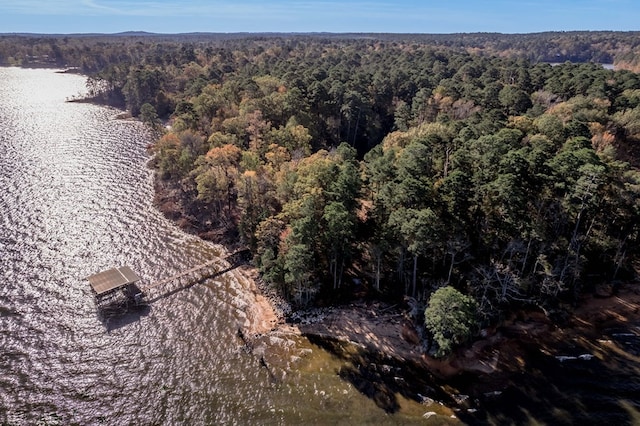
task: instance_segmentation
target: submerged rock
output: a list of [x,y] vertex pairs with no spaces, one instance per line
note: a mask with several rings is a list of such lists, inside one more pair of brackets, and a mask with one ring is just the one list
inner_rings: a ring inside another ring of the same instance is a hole
[[562,363],[566,361],[575,360],[578,358],[574,356],[555,356],[556,359]]
[[469,400],[469,396],[468,395],[458,394],[459,395],[454,395],[452,396],[455,401],[458,405],[462,405],[465,404]]
[[575,356],[555,356],[556,359],[562,363],[566,361],[572,361],[577,360],[588,361],[594,358],[594,355],[590,354],[581,354],[583,355]]
[[421,404],[427,405],[431,405],[436,402],[435,401],[435,400],[429,397],[422,395],[418,393],[417,395]]
[[484,393],[484,396],[489,399],[496,398],[500,396],[504,392],[500,391],[490,391],[492,392],[488,392]]

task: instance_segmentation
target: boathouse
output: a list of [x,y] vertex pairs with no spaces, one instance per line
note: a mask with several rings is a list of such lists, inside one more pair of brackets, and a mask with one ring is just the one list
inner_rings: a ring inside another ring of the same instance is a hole
[[138,301],[143,295],[135,285],[141,278],[128,266],[121,266],[123,267],[114,268],[92,275],[86,278],[89,282],[94,293],[97,301],[99,303],[116,298],[123,295],[126,299]]

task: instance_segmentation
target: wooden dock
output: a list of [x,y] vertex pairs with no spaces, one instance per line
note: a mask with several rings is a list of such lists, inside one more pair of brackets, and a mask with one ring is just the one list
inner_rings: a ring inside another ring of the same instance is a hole
[[141,288],[142,292],[146,292],[151,289],[162,286],[166,285],[172,282],[188,276],[194,274],[203,272],[208,271],[209,268],[215,265],[219,262],[219,259],[214,259],[199,265],[193,267],[187,270],[182,271],[172,276],[148,285]]
[[[204,279],[223,274],[233,269],[246,260],[247,249],[241,249],[224,258],[215,258],[203,263],[177,273],[169,277],[145,286],[135,287],[135,283],[141,278],[127,266],[115,268],[87,277],[92,286],[94,293],[99,304],[108,299],[102,296],[120,295],[124,297],[124,302],[128,303],[132,301],[136,304],[142,303],[145,297],[145,303],[152,302],[181,290],[188,288]],[[178,284],[164,294],[153,299],[146,299],[149,290],[166,286],[172,283]],[[224,264],[229,261],[230,267]]]

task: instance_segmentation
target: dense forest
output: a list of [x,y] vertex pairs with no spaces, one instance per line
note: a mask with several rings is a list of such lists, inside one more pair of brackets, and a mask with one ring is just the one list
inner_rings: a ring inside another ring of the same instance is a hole
[[[160,132],[152,149],[160,187],[179,195],[185,221],[201,233],[217,233],[248,246],[265,282],[299,305],[345,301],[355,293],[398,299],[410,297],[425,305],[437,288],[453,288],[475,317],[469,327],[498,321],[504,313],[521,306],[537,306],[550,315],[562,304],[576,303],[584,292],[636,276],[640,217],[640,173],[636,170],[640,135],[640,76],[632,71],[638,64],[640,40],[635,33],[586,33],[415,35],[180,36],[42,37],[0,37],[0,60],[3,64],[72,66],[89,75],[87,86],[90,96],[122,105]],[[615,63],[620,70],[606,69],[596,62]]]

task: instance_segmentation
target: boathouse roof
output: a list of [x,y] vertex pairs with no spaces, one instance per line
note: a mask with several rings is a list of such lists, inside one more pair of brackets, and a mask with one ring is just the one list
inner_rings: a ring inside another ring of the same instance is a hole
[[92,288],[98,296],[134,283],[140,280],[140,277],[127,266],[122,266],[124,267],[113,268],[90,276],[86,278],[90,283]]

